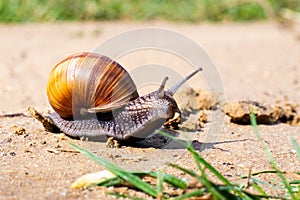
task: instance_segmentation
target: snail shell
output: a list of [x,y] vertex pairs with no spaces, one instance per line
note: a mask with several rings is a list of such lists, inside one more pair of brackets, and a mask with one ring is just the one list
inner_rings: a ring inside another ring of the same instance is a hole
[[77,117],[88,113],[103,112],[107,112],[120,107],[132,100],[139,97],[136,86],[127,71],[118,63],[105,56],[100,55],[93,53],[85,52],[71,55],[57,64],[51,72],[49,78],[46,90],[49,102],[52,107],[62,118],[71,120]]

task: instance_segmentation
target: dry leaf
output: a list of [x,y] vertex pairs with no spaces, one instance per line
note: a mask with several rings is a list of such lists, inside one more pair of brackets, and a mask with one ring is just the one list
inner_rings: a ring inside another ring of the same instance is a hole
[[72,184],[71,188],[81,188],[90,186],[90,185],[98,183],[111,178],[116,177],[114,174],[107,170],[104,170],[99,172],[86,174],[81,177]]

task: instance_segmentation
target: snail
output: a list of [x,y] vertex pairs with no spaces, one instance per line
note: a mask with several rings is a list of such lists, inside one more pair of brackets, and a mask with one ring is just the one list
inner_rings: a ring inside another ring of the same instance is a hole
[[74,137],[92,137],[103,136],[112,137],[117,140],[122,141],[127,141],[133,139],[139,140],[145,138],[161,127],[168,119],[172,119],[177,111],[180,115],[180,111],[173,96],[180,86],[202,69],[199,68],[180,81],[168,90],[164,89],[168,77],[165,77],[158,90],[143,96],[139,96],[136,86],[128,73],[120,64],[105,56],[94,53],[86,52],[71,55],[58,63],[50,73],[46,90],[49,102],[55,112],[49,114],[49,117],[58,128],[67,135]]

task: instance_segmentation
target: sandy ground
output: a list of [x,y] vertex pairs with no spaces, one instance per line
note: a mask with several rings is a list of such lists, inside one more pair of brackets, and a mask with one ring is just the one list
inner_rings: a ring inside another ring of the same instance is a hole
[[[300,42],[298,33],[294,32],[275,23],[271,22],[248,24],[171,24],[163,22],[140,23],[124,22],[78,23],[0,25],[0,99],[0,110],[1,114],[18,113],[26,113],[28,104],[43,112],[51,109],[47,101],[45,90],[49,72],[57,62],[72,53],[92,50],[99,44],[117,34],[139,27],[149,26],[166,28],[180,32],[200,44],[207,52],[214,62],[223,82],[227,101],[240,100],[255,100],[272,104],[279,101],[287,101],[298,104],[300,97]],[[59,150],[71,150],[70,142],[83,146],[103,156],[107,157],[131,170],[140,170],[147,166],[148,171],[157,168],[157,160],[161,161],[161,166],[169,173],[182,176],[180,172],[163,166],[168,161],[195,168],[192,158],[184,149],[176,148],[165,149],[124,147],[120,149],[106,149],[104,143],[74,140],[61,134],[46,133],[40,123],[29,117],[20,116],[0,118],[0,199],[103,199],[104,192],[98,188],[90,190],[71,190],[70,186],[77,178],[86,173],[99,171],[103,168],[78,153]],[[213,122],[207,123],[201,131],[195,133],[199,151],[201,155],[231,181],[245,184],[247,180],[241,180],[240,175],[252,172],[271,169],[266,156],[250,125],[243,126],[230,123],[226,117],[225,122],[217,134],[218,142],[210,144],[207,138],[208,130]],[[265,141],[268,145],[280,169],[287,172],[300,171],[300,164],[289,138],[294,137],[300,144],[299,127],[280,123],[273,125],[260,125],[259,129]],[[136,57],[136,63],[149,59],[159,59],[160,55],[156,53],[145,58],[141,56]],[[268,187],[265,189],[273,195],[284,195],[284,191]],[[26,133],[18,135],[13,132],[18,127],[26,128]],[[275,176],[265,176],[260,178],[274,183]],[[129,66],[133,61],[125,61],[123,66]],[[292,179],[300,178],[292,175],[286,175]]]

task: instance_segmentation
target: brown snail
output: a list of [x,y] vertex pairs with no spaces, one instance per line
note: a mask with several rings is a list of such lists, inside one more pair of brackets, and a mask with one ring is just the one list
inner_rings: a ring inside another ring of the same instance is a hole
[[105,135],[119,140],[142,139],[148,136],[163,125],[166,120],[173,118],[176,112],[180,113],[179,109],[173,95],[179,87],[195,74],[203,69],[199,68],[168,90],[164,90],[165,84],[168,78],[165,78],[158,90],[144,96],[139,97],[136,86],[127,71],[121,65],[107,57],[93,53],[88,52],[71,55],[57,64],[50,74],[47,89],[47,95],[50,103],[55,112],[50,114],[49,117],[60,130],[66,134],[75,137],[95,137]]

